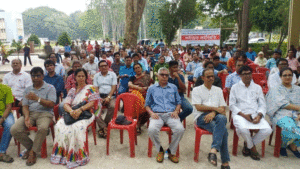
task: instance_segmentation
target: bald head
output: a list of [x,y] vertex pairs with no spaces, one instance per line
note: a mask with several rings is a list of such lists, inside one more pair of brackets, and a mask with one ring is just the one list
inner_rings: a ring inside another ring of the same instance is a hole
[[20,72],[21,71],[22,63],[20,59],[14,59],[13,61],[12,59],[11,66],[12,68],[14,73],[16,74]]

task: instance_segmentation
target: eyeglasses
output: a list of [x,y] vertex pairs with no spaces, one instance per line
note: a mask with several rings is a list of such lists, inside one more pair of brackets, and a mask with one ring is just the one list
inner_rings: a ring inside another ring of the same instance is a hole
[[253,74],[251,73],[243,73],[245,74],[241,74],[241,76],[251,76]]
[[283,75],[281,76],[286,78],[287,77],[293,77],[293,75],[291,74],[287,74],[289,75]]
[[107,65],[101,65],[100,68],[103,68],[109,66]]
[[169,74],[161,74],[163,73],[159,74],[160,76],[165,77],[169,77]]
[[39,78],[43,75],[31,75],[32,78]]

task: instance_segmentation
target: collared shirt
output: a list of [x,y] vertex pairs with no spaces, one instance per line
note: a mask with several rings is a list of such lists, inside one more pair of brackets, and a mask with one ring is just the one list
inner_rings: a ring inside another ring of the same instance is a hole
[[92,64],[88,62],[89,63],[85,63],[83,66],[84,69],[91,75],[95,75],[99,69],[98,70],[98,65],[96,63],[92,63]]
[[253,61],[255,60],[256,56],[256,52],[254,51],[250,52],[246,52],[246,54],[247,58],[248,58]]
[[3,84],[5,84],[11,87],[13,94],[17,100],[21,101],[23,97],[23,93],[24,93],[26,87],[32,86],[32,80],[29,74],[25,72],[22,71],[17,74],[17,75],[12,72],[7,73],[4,77],[3,80]]
[[[75,88],[76,86],[75,74],[74,73],[70,75],[69,76],[66,81],[65,85],[65,89],[68,90],[72,89],[70,88]],[[92,84],[93,82],[88,73],[87,85],[88,84]]]
[[148,70],[148,63],[146,59],[142,57],[140,61],[139,59],[139,62],[144,64],[145,68],[145,70]]
[[172,60],[171,56],[165,56],[165,62],[168,63]]
[[215,70],[219,71],[223,70],[227,68],[226,66],[220,63],[219,62],[218,66],[214,67]]
[[232,87],[230,92],[229,107],[232,112],[233,116],[237,115],[240,111],[241,112],[245,114],[251,114],[252,118],[257,117],[258,113],[262,113],[265,117],[266,111],[266,104],[263,92],[261,86],[257,85],[252,80],[247,88],[245,85],[242,81],[240,81]]
[[107,75],[105,76],[102,75],[101,72],[97,73],[94,77],[93,84],[95,87],[99,87],[99,93],[102,94],[109,94],[113,85],[117,85],[117,77],[115,73],[111,71],[108,71]]
[[136,75],[135,74],[135,73],[133,69],[133,66],[130,66],[129,68],[125,65],[126,66],[121,66],[119,72],[119,76],[122,76],[126,74],[130,77],[128,77],[124,77],[120,79],[120,85],[121,85],[126,88],[128,88],[128,86],[129,78],[132,76]]
[[229,58],[226,56],[224,57],[220,56],[220,61],[223,62],[228,62]]
[[289,59],[291,58],[287,58],[289,66],[292,70],[297,70],[297,67],[300,66],[300,65],[297,59],[295,58]]
[[146,97],[145,106],[149,106],[153,112],[161,112],[159,113],[166,112],[173,112],[176,108],[177,105],[181,105],[181,98],[179,95],[177,87],[174,84],[168,83],[167,86],[163,87],[160,86],[159,83],[155,83],[155,84],[150,86],[148,89]]
[[[62,92],[64,92],[65,88],[64,85],[64,81],[63,77],[56,74],[52,77],[51,77],[48,75],[45,76],[44,79],[45,82],[54,86],[56,90],[57,97],[59,97]],[[65,97],[67,93],[65,91],[64,95]]]
[[195,106],[195,105],[199,104],[200,105],[210,106],[214,107],[227,106],[224,99],[222,89],[218,87],[214,86],[212,86],[210,90],[203,84],[204,85],[199,86],[194,88],[192,92],[192,101],[193,109],[194,109],[193,113],[195,117],[194,120],[198,120],[197,119],[203,112],[197,110]]
[[125,64],[120,62],[119,64],[116,64],[116,62],[114,62],[111,67],[114,72],[117,76],[119,75],[120,67],[125,66]]
[[[65,71],[64,67],[60,64],[59,63],[55,63],[55,70],[56,74],[57,74],[63,77],[64,75],[65,77]],[[47,75],[48,73],[48,72],[45,68],[44,72],[46,72],[43,74]]]
[[[176,85],[177,88],[180,89],[179,82],[177,78],[175,76],[173,80],[172,77],[169,77],[168,82],[173,84]],[[178,74],[182,82],[185,84],[185,79],[183,75],[179,74]],[[182,97],[184,97],[184,93],[183,92],[179,92],[179,95]]]
[[[272,74],[270,75],[269,76],[268,81],[268,85],[269,91],[272,87],[273,88],[277,87],[282,84],[282,81],[280,77],[280,72],[277,72]],[[297,79],[295,74],[293,72],[293,75],[292,84],[296,84],[297,83]]]
[[202,67],[202,63],[198,61],[199,62],[191,61],[193,62],[189,62],[186,68],[186,71],[188,71],[192,73],[194,73],[194,72],[198,67]]
[[5,111],[7,103],[8,104],[10,104],[14,102],[14,98],[12,94],[12,91],[10,87],[4,84],[0,84],[0,116],[3,116],[3,112]]
[[[198,77],[202,76],[202,72],[203,74],[204,68],[203,67],[199,67],[195,70],[194,75],[193,77],[197,79]],[[217,76],[218,75],[218,71],[214,69],[214,75]]]
[[71,52],[71,48],[72,47],[68,46],[63,47],[65,48],[65,52],[71,53],[69,52]]
[[241,79],[239,75],[238,76],[237,72],[235,72],[227,76],[225,84],[226,89],[227,88],[231,88],[234,84],[238,83]]
[[29,111],[32,112],[48,112],[52,114],[53,114],[53,108],[50,108],[42,106],[38,101],[32,100],[28,100],[26,97],[27,93],[28,95],[30,91],[34,93],[40,98],[56,103],[57,96],[56,95],[56,91],[53,85],[52,85],[45,82],[44,83],[40,89],[35,89],[33,86],[33,85],[26,88],[24,92],[22,103],[23,106],[27,105],[28,107],[29,105]]
[[272,58],[268,60],[265,67],[269,69],[270,71],[273,67],[277,67],[276,62],[277,61],[273,58]]

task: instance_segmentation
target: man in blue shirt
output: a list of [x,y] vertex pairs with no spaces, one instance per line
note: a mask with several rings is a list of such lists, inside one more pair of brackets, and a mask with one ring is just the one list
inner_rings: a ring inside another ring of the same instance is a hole
[[186,72],[188,75],[188,79],[189,81],[193,81],[193,76],[194,72],[198,67],[202,67],[202,63],[199,60],[199,55],[198,57],[197,53],[193,53],[193,61],[188,63],[187,67],[186,68]]
[[248,58],[253,61],[255,60],[256,56],[257,56],[255,50],[254,52],[250,46],[248,49],[248,53],[247,51],[246,54],[247,58]]
[[159,40],[161,41],[157,44],[162,48],[166,47],[165,46],[165,45],[162,39]]
[[[65,76],[65,71],[64,67],[60,64],[56,62],[57,60],[56,55],[55,57],[55,53],[51,53],[49,57],[49,59],[53,61],[55,64],[55,70],[56,74],[57,74],[63,77]],[[44,72],[46,76],[48,73],[48,72],[45,68],[45,72]]]
[[147,71],[148,70],[144,64],[144,63],[140,61],[140,58],[138,54],[137,53],[133,53],[132,56],[133,61],[131,65],[132,66],[136,63],[140,63],[142,66],[143,71]]
[[62,93],[65,99],[67,93],[64,87],[64,81],[62,76],[56,74],[55,69],[55,63],[51,60],[46,60],[44,64],[46,70],[47,70],[48,73],[45,77],[44,75],[44,80],[45,82],[54,86],[56,90],[56,97],[57,95],[56,104],[60,103],[59,102],[59,98]]
[[122,94],[123,93],[128,92],[129,87],[128,86],[129,79],[130,77],[135,75],[135,73],[133,67],[132,65],[131,67],[132,61],[132,60],[130,56],[126,56],[128,57],[125,57],[125,66],[121,66],[119,72],[120,83],[118,91],[118,94]]
[[235,65],[236,71],[233,73],[227,76],[225,84],[225,86],[230,93],[230,91],[231,87],[235,84],[239,82],[241,79],[239,75],[237,73],[238,69],[245,65],[244,61],[240,60],[237,60],[235,63]]
[[273,68],[277,67],[276,64],[277,61],[280,57],[281,59],[281,53],[279,51],[275,51],[273,55],[273,58],[270,58],[267,62],[265,67],[269,69],[270,70]]
[[71,48],[67,42],[64,47],[65,48],[65,52],[71,53],[69,52],[71,52]]
[[227,61],[230,59],[226,56],[227,52],[227,49],[225,48],[223,48],[221,54],[220,59],[220,63],[225,66],[227,65]]
[[220,63],[220,57],[219,56],[215,56],[213,59],[213,61],[214,69],[218,71],[226,70],[227,67],[224,65]]
[[178,73],[178,62],[176,61],[170,61],[169,64],[169,69],[170,75],[168,81],[170,83],[175,84],[178,89],[179,94],[181,98],[182,103],[181,105],[182,111],[179,115],[181,121],[183,121],[186,117],[192,113],[193,109],[192,105],[190,104],[188,100],[184,98],[184,94],[186,90],[185,81],[184,76]]
[[146,110],[151,116],[149,125],[148,132],[150,138],[154,144],[158,153],[156,157],[157,162],[161,163],[164,159],[164,150],[161,145],[159,137],[159,133],[161,128],[166,123],[171,129],[173,133],[172,136],[172,140],[167,151],[169,159],[174,163],[178,163],[179,161],[178,157],[175,155],[180,141],[182,137],[184,132],[184,128],[178,116],[180,112],[181,104],[181,98],[179,95],[177,87],[174,84],[168,83],[169,72],[167,68],[162,67],[158,71],[158,75],[157,75],[159,82],[154,84],[150,86],[147,92],[145,104]]

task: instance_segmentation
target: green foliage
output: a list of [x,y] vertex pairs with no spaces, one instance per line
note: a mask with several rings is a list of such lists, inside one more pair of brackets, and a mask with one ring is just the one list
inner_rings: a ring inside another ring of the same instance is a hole
[[[249,44],[249,47],[252,47],[253,51],[255,51],[257,53],[261,51],[262,47],[262,46],[269,45],[269,49],[273,51],[275,51],[276,47],[277,49],[278,43],[272,42],[273,43],[268,44],[270,43],[259,43]],[[287,52],[287,43],[285,42],[283,42],[281,48],[280,48],[282,51],[282,57],[286,57],[284,56]]]
[[68,43],[70,46],[71,42],[71,39],[67,32],[63,32],[58,38],[58,41],[57,41],[59,45],[64,46]]
[[17,41],[13,40],[12,45],[12,47],[15,47],[18,54],[19,54],[21,50],[23,47],[23,46],[21,41],[15,42]]
[[176,3],[165,2],[167,3],[159,10],[159,14],[160,14],[159,18],[162,24],[162,33],[163,33],[165,37],[165,41],[168,46],[172,44],[171,43],[174,39],[176,32],[179,28],[181,24],[184,26],[188,25],[189,23],[195,19],[197,15],[196,6],[196,0],[181,0],[183,1],[178,1],[176,5]]
[[79,25],[80,29],[84,29],[86,33],[87,37],[97,39],[101,37],[102,37],[102,28],[100,15],[98,13],[96,9],[90,9],[83,13],[84,14],[80,16],[80,21]]
[[34,41],[34,44],[38,45],[42,44],[41,43],[38,36],[34,34],[30,34],[32,35],[28,38],[27,43],[29,44],[30,41]]

